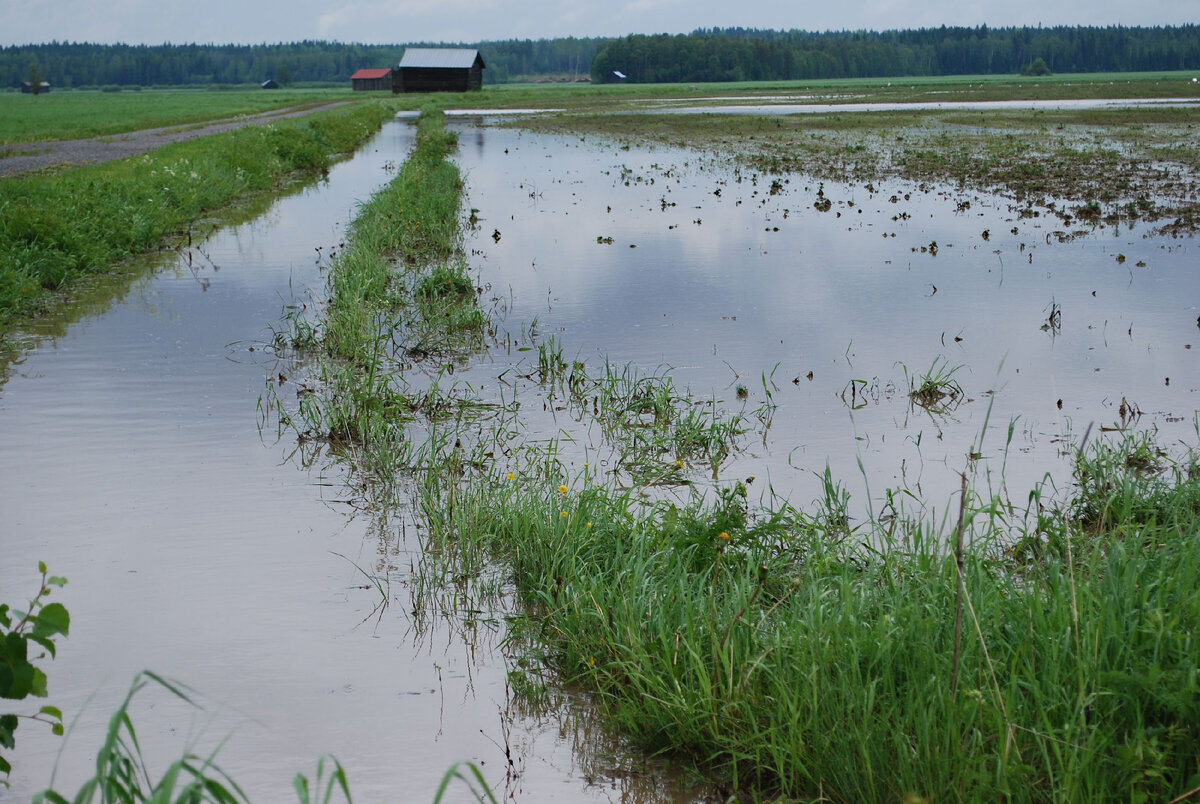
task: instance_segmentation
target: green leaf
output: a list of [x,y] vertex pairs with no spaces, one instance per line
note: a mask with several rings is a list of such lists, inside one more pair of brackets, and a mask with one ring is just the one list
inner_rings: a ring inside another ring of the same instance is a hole
[[30,634],[28,638],[42,647],[48,652],[51,657],[56,657],[56,650],[53,642],[48,639],[44,639]]
[[11,772],[11,765],[2,757],[0,757],[0,773],[7,775]]
[[39,697],[44,697],[48,694],[47,687],[47,679],[44,672],[34,666],[30,686],[30,694]]
[[18,718],[14,715],[4,715],[0,717],[0,747],[11,749],[15,746],[15,742],[14,733],[18,725]]
[[67,584],[67,578],[60,576],[51,576],[46,579],[46,585],[61,588]]
[[43,575],[47,573],[47,567],[45,563],[39,560],[38,567],[38,571]]
[[62,717],[61,710],[56,707],[50,706],[44,706],[39,709],[39,714],[44,714],[61,721]]
[[59,634],[68,635],[70,619],[67,609],[61,603],[50,603],[43,607],[35,620],[32,633],[35,636],[44,638]]

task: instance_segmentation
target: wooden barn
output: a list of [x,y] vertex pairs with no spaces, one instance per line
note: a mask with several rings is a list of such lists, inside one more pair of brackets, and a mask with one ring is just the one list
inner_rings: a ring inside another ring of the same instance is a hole
[[453,91],[462,92],[482,89],[482,70],[486,67],[477,49],[459,48],[407,48],[400,62],[398,70],[393,75],[393,92],[420,92]]
[[351,76],[352,87],[354,91],[365,91],[392,90],[392,69],[384,69],[360,69]]

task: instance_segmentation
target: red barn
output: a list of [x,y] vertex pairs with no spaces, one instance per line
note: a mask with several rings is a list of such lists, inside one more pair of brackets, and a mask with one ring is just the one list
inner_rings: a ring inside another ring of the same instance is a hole
[[392,70],[386,69],[360,69],[351,76],[353,91],[361,91],[392,90]]

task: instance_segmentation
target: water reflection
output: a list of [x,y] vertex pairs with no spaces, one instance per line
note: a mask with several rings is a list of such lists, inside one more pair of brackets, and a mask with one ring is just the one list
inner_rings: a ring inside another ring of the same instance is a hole
[[[481,225],[468,244],[484,277],[508,310],[499,338],[520,340],[527,321],[563,345],[564,357],[598,370],[608,360],[653,369],[668,365],[678,384],[729,409],[753,413],[770,397],[775,405],[769,434],[759,433],[726,471],[725,478],[755,476],[800,506],[815,498],[824,466],[856,492],[858,518],[868,516],[865,489],[908,488],[933,505],[944,505],[968,464],[1020,499],[1047,474],[1068,481],[1061,443],[1079,436],[1089,423],[1120,426],[1119,402],[1134,399],[1143,413],[1136,426],[1156,430],[1164,441],[1195,440],[1196,356],[1194,243],[1155,235],[1150,224],[1065,226],[1056,216],[1036,215],[1002,197],[905,182],[823,185],[799,176],[755,174],[723,160],[668,148],[631,148],[507,129],[479,129],[464,123],[463,134],[485,144],[460,155]],[[951,405],[913,406],[908,391],[934,364],[950,366],[962,392]],[[469,380],[486,386],[509,362],[528,363],[529,353],[492,354]],[[562,426],[562,418],[524,406],[531,431],[548,436]],[[1056,325],[1042,327],[1054,310]]]
[[170,262],[98,282],[58,321],[47,320],[22,345],[22,357],[0,392],[0,503],[5,560],[0,565],[0,586],[8,602],[31,588],[38,560],[70,580],[60,599],[72,613],[72,629],[48,671],[51,699],[75,723],[66,742],[28,724],[18,732],[11,789],[0,789],[0,801],[27,801],[57,773],[56,787],[72,793],[93,767],[93,752],[135,672],[147,668],[197,689],[206,710],[199,714],[162,695],[140,698],[132,712],[151,770],[159,771],[189,748],[205,755],[226,739],[219,762],[255,801],[286,798],[296,771],[311,773],[317,757],[332,752],[346,768],[357,801],[430,800],[445,770],[456,760],[475,760],[493,782],[503,779],[505,734],[531,752],[521,779],[523,800],[610,800],[609,792],[580,780],[569,742],[535,724],[505,718],[508,670],[494,629],[479,620],[469,640],[459,622],[433,622],[416,634],[404,594],[421,545],[418,533],[392,498],[360,498],[326,456],[259,429],[266,386],[293,394],[302,368],[274,353],[274,332],[284,307],[303,308],[324,285],[323,257],[342,240],[345,223],[406,155],[412,140],[411,125],[392,123],[356,157],[332,168],[327,181],[273,201],[263,213],[197,243]]

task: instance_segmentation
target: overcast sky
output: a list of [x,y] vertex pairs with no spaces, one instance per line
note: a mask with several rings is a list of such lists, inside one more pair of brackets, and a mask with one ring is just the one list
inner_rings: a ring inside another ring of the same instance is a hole
[[632,33],[684,33],[703,27],[799,28],[813,31],[931,27],[942,25],[1162,25],[1200,22],[1200,3],[1195,0],[955,0],[844,0],[837,2],[778,0],[0,0],[0,45],[63,41],[113,43],[271,43],[315,39],[384,44],[420,41],[472,43],[482,40],[568,36],[621,36]]

